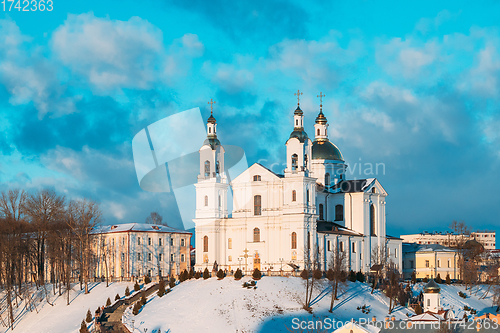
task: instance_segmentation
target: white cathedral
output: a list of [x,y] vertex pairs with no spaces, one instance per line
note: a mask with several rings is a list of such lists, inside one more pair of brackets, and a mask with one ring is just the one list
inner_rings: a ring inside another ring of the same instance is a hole
[[[224,166],[224,147],[217,138],[217,125],[212,113],[207,122],[207,138],[200,150],[200,172],[196,188],[195,236],[197,241],[195,270],[212,269],[216,264],[218,268],[233,270],[241,268],[245,273],[257,268],[263,271],[282,271],[302,270],[307,262],[304,258],[306,252],[315,253],[314,259],[321,269],[328,269],[331,252],[337,249],[346,252],[347,270],[368,272],[374,263],[371,253],[383,249],[391,261],[401,270],[402,260],[402,239],[386,236],[386,192],[377,179],[345,180],[347,166],[340,151],[328,138],[328,123],[321,107],[315,122],[315,139],[311,141],[304,129],[304,117],[299,103],[293,115],[294,128],[286,142],[286,168],[283,175],[275,173],[259,163],[255,163],[229,183]],[[228,193],[232,189],[233,211],[229,213],[227,207]]]

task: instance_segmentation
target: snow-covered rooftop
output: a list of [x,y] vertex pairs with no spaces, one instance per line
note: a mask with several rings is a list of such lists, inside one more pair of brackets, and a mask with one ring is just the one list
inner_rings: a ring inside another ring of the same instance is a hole
[[190,232],[173,228],[165,225],[161,225],[141,223],[125,223],[123,224],[119,224],[107,225],[101,226],[94,231],[94,233],[104,233],[127,232],[146,232],[169,233],[176,233],[191,234]]
[[456,250],[437,244],[425,244],[407,243],[403,243],[403,252],[409,253],[412,252],[456,252]]

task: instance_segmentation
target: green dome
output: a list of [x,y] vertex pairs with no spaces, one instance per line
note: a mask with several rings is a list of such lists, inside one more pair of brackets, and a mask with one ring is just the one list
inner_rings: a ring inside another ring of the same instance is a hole
[[296,138],[302,143],[303,143],[308,139],[308,135],[307,134],[302,128],[299,129],[294,129],[294,130],[290,135],[289,139]]
[[424,293],[439,293],[441,289],[438,285],[434,280],[435,279],[431,279],[424,288]]
[[342,154],[338,148],[332,143],[328,140],[317,140],[313,142],[312,149],[312,159],[336,160],[340,161],[344,161]]
[[216,138],[208,138],[204,141],[204,145],[209,145],[214,150],[216,146],[220,146],[221,144],[219,140],[215,137]]

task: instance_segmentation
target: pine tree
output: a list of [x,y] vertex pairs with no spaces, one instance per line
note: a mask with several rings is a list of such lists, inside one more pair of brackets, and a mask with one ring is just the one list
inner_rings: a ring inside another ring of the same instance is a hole
[[111,305],[111,301],[109,297],[108,296],[106,303],[106,307],[110,306]]
[[321,279],[323,276],[323,274],[321,270],[320,269],[316,269],[314,270],[313,271],[313,278],[317,280]]
[[447,274],[446,277],[446,284],[450,285],[451,283],[451,279],[449,274]]
[[252,278],[255,280],[260,280],[262,275],[261,274],[260,270],[257,268],[255,268],[252,274]]
[[417,272],[413,271],[411,276],[411,280],[412,284],[416,284],[416,273]]
[[439,284],[443,284],[441,283],[443,282],[441,278],[440,273],[438,273],[436,277],[435,282]]
[[137,281],[136,281],[134,285],[134,291],[139,291],[140,289],[140,287]]
[[115,299],[115,301],[119,300],[120,298],[119,294],[116,294]]
[[188,279],[192,279],[193,278],[195,274],[194,268],[192,265],[189,271]]
[[360,271],[356,273],[356,277],[357,281],[358,281],[362,283],[366,282],[365,281],[365,277],[364,274]]
[[429,281],[427,277],[426,276],[423,280],[424,283],[428,283]]
[[144,279],[144,283],[147,284],[151,283],[151,279],[150,276],[146,275]]
[[134,305],[132,313],[135,315],[137,315],[138,314],[141,307],[140,302],[136,302]]
[[356,279],[356,274],[355,272],[351,270],[349,273],[349,281],[354,282],[356,282],[357,278]]
[[201,278],[201,274],[198,270],[197,272],[195,272],[194,278],[197,279]]
[[219,270],[216,275],[218,279],[218,280],[222,280],[224,277],[224,271],[223,273],[222,269],[219,269]]
[[86,321],[88,323],[92,322],[92,315],[90,309],[88,309],[86,316],[85,322]]
[[175,281],[176,281],[174,277],[171,277],[169,282],[169,286],[170,288],[174,288],[175,286]]
[[165,282],[162,278],[159,283],[159,286],[158,293],[157,293],[160,298],[164,295],[165,295],[166,292],[165,287]]
[[242,277],[242,271],[238,268],[235,273],[234,276],[235,280],[240,280]]
[[81,333],[89,333],[87,326],[84,319],[83,321],[82,319],[81,327],[79,331]]
[[421,307],[420,304],[417,304],[415,308],[415,313],[418,315],[422,314],[423,312]]
[[209,278],[210,276],[209,272],[207,268],[206,267],[203,273],[203,279],[205,279],[205,280]]
[[128,296],[126,297],[130,296],[130,291],[128,285],[125,290],[125,296]]

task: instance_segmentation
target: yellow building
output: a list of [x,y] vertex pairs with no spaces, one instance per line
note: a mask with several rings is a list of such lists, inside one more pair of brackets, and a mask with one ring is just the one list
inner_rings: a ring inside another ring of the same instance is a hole
[[416,278],[435,278],[439,274],[443,281],[449,273],[450,279],[459,279],[458,256],[457,251],[437,244],[425,244],[403,243],[403,274],[405,279],[410,279],[414,271],[416,274]]
[[186,231],[176,229],[163,225],[156,225],[140,223],[121,224],[104,226],[94,232],[93,249],[95,261],[95,269],[94,276],[99,277],[105,277],[124,278],[139,277],[147,275],[152,277],[178,275],[184,270],[190,270],[190,241],[192,234]]

